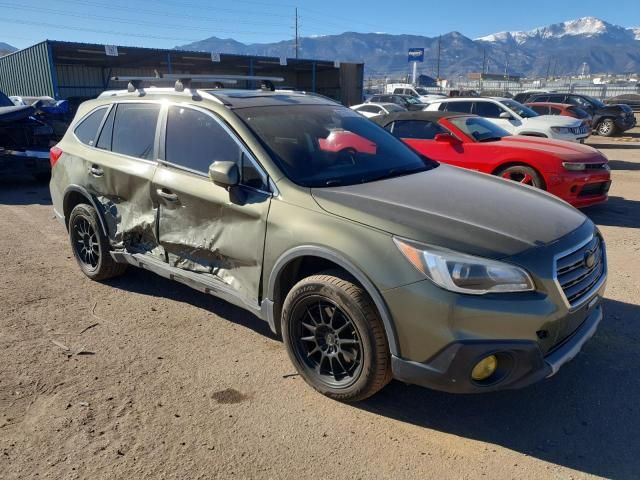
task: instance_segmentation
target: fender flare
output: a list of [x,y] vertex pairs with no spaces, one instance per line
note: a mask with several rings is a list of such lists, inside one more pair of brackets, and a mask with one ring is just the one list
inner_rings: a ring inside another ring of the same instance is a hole
[[392,317],[384,300],[378,290],[368,277],[349,260],[340,254],[328,248],[314,245],[303,245],[292,248],[281,255],[275,263],[272,269],[269,277],[267,293],[267,298],[272,300],[275,296],[275,289],[280,275],[286,266],[295,259],[307,256],[312,256],[322,258],[330,261],[338,265],[346,271],[352,276],[361,284],[372,299],[381,317],[387,338],[391,354],[395,356],[399,356],[399,346]]
[[[74,184],[70,184],[65,190],[63,196],[63,216],[66,209],[67,202],[70,194],[73,192],[80,194],[87,199],[87,200],[97,212],[100,225],[104,235],[108,237],[108,232],[105,221],[103,217],[103,210],[98,203],[94,197],[84,187]],[[68,230],[68,220],[65,214],[64,219],[65,225]]]

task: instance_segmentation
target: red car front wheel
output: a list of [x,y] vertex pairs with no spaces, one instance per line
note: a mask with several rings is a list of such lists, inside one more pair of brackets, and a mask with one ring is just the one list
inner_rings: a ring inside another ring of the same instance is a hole
[[497,175],[509,180],[528,185],[533,186],[537,188],[544,189],[544,183],[538,173],[533,168],[523,165],[513,165],[497,172]]

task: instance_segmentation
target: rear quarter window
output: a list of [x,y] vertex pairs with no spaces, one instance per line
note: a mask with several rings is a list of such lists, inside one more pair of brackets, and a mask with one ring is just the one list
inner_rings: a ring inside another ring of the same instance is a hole
[[75,129],[74,133],[81,142],[89,146],[94,146],[95,140],[100,126],[108,107],[100,107],[92,112],[81,121]]

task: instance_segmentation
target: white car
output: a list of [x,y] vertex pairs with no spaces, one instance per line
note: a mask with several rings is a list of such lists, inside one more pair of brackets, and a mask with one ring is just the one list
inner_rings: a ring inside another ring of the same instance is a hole
[[387,93],[394,94],[409,95],[418,99],[423,103],[429,103],[438,100],[448,98],[445,94],[431,93],[423,87],[413,87],[412,85],[392,84],[387,86]]
[[368,118],[370,118],[382,115],[386,115],[393,112],[397,112],[406,111],[406,109],[399,105],[392,103],[365,103],[363,104],[356,105],[349,107],[353,110],[359,113]]
[[583,142],[590,134],[590,129],[584,121],[570,117],[549,115],[540,115],[529,108],[511,99],[503,98],[452,98],[444,100],[440,100],[429,104],[425,110],[430,111],[444,111],[476,114],[483,117],[514,135],[523,135],[543,137],[576,142]]

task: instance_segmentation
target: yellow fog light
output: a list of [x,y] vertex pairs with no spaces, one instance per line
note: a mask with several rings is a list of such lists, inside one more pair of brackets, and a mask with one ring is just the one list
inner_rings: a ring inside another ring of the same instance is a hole
[[481,381],[485,380],[493,375],[497,368],[498,363],[497,359],[495,355],[491,355],[484,358],[476,364],[471,373],[472,379],[476,381]]

